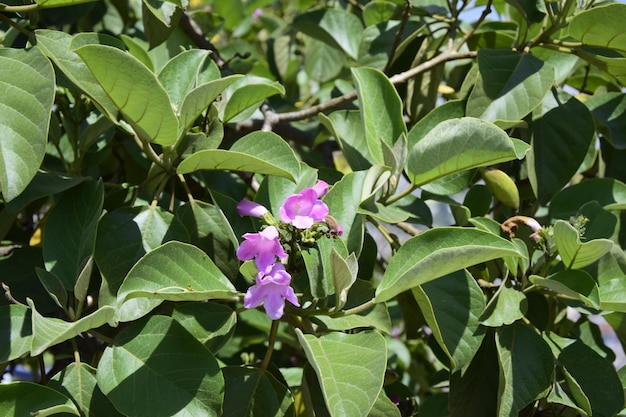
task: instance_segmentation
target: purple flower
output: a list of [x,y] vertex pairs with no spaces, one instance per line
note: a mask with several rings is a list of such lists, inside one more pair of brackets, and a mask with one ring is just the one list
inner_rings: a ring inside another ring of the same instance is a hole
[[318,199],[328,191],[328,185],[325,181],[320,181],[313,187],[304,189],[297,194],[292,195],[288,197],[280,208],[280,215],[282,220],[286,223],[291,224],[297,228],[302,229],[307,229],[312,226],[315,222],[322,221],[329,212],[328,206],[323,202]]
[[258,233],[247,233],[243,235],[244,239],[237,251],[237,258],[243,261],[255,258],[255,264],[260,272],[265,272],[271,268],[275,261],[276,256],[283,258],[287,257],[278,238],[279,235],[277,229],[273,226],[269,226]]
[[244,299],[244,307],[249,308],[255,308],[264,302],[264,308],[269,318],[273,320],[277,320],[283,316],[284,310],[285,300],[287,300],[296,306],[300,306],[293,289],[290,285],[291,277],[282,264],[276,263],[270,267],[268,271],[259,273],[256,278],[256,284],[250,287],[246,293]]
[[259,16],[261,16],[263,12],[262,9],[258,8],[257,8],[253,11],[252,15],[252,19],[253,23],[258,23],[259,21]]
[[259,204],[244,198],[237,205],[237,209],[238,213],[241,217],[245,216],[260,217],[269,212],[265,207]]

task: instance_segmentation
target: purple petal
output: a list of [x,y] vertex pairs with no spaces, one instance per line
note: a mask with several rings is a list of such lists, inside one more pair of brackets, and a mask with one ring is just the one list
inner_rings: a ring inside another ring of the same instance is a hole
[[249,287],[244,297],[244,308],[254,308],[261,304],[263,301],[265,294],[261,286],[254,285]]
[[309,214],[309,218],[310,217],[315,221],[323,221],[325,217],[329,214],[329,209],[327,205],[323,202],[321,200],[317,200],[313,206]]
[[312,188],[315,192],[318,198],[324,195],[328,192],[329,186],[325,181],[319,180]]
[[300,306],[300,305],[294,291],[292,287],[288,286],[286,287],[285,287],[283,295],[284,295],[285,299],[292,303],[292,304],[296,306]]
[[264,308],[269,318],[273,320],[276,320],[282,317],[284,312],[284,299],[282,293],[283,286],[272,285],[264,288],[268,288],[267,295],[265,299]]
[[313,225],[314,221],[311,217],[307,216],[302,216],[299,215],[295,216],[291,223],[291,224],[297,228],[302,229],[307,229]]
[[237,205],[237,211],[241,217],[245,216],[260,217],[269,211],[263,206],[259,204],[244,198]]
[[254,234],[248,233],[244,235],[245,240],[241,243],[238,249],[236,254],[238,259],[243,260],[241,261],[249,260],[255,257],[258,251],[257,246],[257,242],[259,239],[258,235]]

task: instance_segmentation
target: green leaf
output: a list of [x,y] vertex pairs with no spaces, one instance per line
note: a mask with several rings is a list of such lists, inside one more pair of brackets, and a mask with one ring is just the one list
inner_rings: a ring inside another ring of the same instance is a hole
[[209,107],[212,102],[229,86],[241,78],[241,75],[233,75],[222,78],[205,83],[190,91],[185,95],[179,108],[180,116],[180,131],[184,132],[192,126],[196,118]]
[[608,210],[622,209],[626,208],[626,184],[614,179],[606,178],[593,178],[576,184],[566,188],[559,192],[553,199],[550,204],[549,209],[550,216],[554,218],[569,220],[569,218],[576,215],[579,209],[590,201],[596,201],[603,207]]
[[141,317],[165,300],[176,301],[200,301],[211,299],[230,298],[238,294],[230,282],[203,251],[194,246],[176,241],[170,241],[144,255],[128,273],[118,292],[117,299],[117,320],[125,322]]
[[[321,315],[312,317],[312,321],[326,329],[342,331],[361,328],[374,328],[388,334],[392,331],[391,319],[386,304],[380,303],[357,314],[342,315],[341,311],[333,316]],[[349,291],[347,300],[343,310],[347,310],[358,307],[372,300],[375,294],[375,290],[370,282],[361,279],[357,279]]]
[[103,277],[102,285],[99,296],[99,305],[115,305],[117,292],[127,274],[139,259],[148,252],[171,240],[188,241],[189,237],[184,225],[170,213],[158,207],[146,206],[137,206],[139,207],[117,209],[106,214],[100,219],[96,241],[95,254],[96,263]]
[[478,53],[478,65],[480,76],[467,101],[466,115],[480,118],[487,121],[515,122],[520,120],[536,108],[553,85],[555,76],[553,68],[548,64],[529,54],[524,54],[504,49],[481,49]]
[[239,261],[236,256],[236,250],[239,244],[236,236],[233,231],[231,226],[223,212],[216,206],[200,201],[196,200],[188,203],[179,208],[176,213],[176,217],[185,225],[190,232],[190,243],[198,247],[206,252],[220,270],[228,277],[236,277],[239,269]]
[[523,256],[514,244],[491,233],[476,229],[447,227],[442,227],[429,230],[406,241],[391,259],[376,293],[376,302],[386,301],[404,291],[454,272],[479,263],[505,256]]
[[[73,45],[73,39],[77,39],[82,36],[84,39],[87,34],[81,34],[75,37],[61,31],[55,30],[37,29],[35,33],[37,44],[41,50],[63,73],[63,74],[84,92],[94,100],[94,104],[113,122],[117,122],[117,115],[118,111],[116,106],[95,78],[82,59],[76,53],[72,51],[70,45]],[[92,40],[97,43],[97,38]],[[100,37],[104,35],[96,34]]]
[[368,169],[375,161],[372,157],[368,149],[364,131],[364,127],[360,116],[360,112],[351,110],[339,110],[331,113],[327,116],[322,113],[318,116],[321,122],[337,140],[345,158],[353,171],[359,171]]
[[494,125],[474,118],[449,119],[438,124],[416,143],[413,147],[409,148],[406,171],[412,183],[416,185],[422,185],[451,174],[478,167],[491,165],[519,158],[515,143],[505,132]]
[[604,135],[611,143],[615,148],[621,150],[626,149],[626,95],[618,92],[609,92],[604,94],[595,94],[584,103],[598,120],[608,129],[608,134]]
[[570,270],[566,271],[562,271],[545,278],[534,275],[530,275],[529,280],[534,284],[546,288],[556,293],[557,296],[582,301],[586,306],[598,309],[600,308],[600,299],[596,282],[587,272],[580,270]]
[[605,417],[614,416],[623,408],[624,402],[623,388],[614,367],[610,361],[600,356],[582,341],[578,340],[564,348],[558,357],[558,361],[568,372],[580,387],[590,403],[593,415]]
[[200,49],[193,49],[184,51],[170,59],[160,71],[157,78],[160,83],[164,88],[168,95],[176,114],[180,113],[183,100],[188,93],[198,85],[198,75],[209,55],[208,51]]
[[323,83],[333,80],[339,75],[345,64],[345,56],[343,52],[335,48],[313,38],[306,38],[306,48],[303,52],[306,57],[304,64],[304,70],[310,79]]
[[528,326],[521,324],[517,324],[505,327],[498,330],[496,339],[502,378],[500,382],[498,413],[498,417],[516,417],[520,411],[534,400],[541,398],[547,394],[553,380],[554,368],[554,362],[552,351],[540,335]]
[[473,277],[465,269],[450,274],[412,289],[413,294],[424,315],[426,322],[432,331],[437,341],[450,359],[451,365],[451,371],[464,368],[469,364],[480,347],[486,331],[479,321],[479,317],[485,307],[484,295]]
[[224,387],[224,380],[217,361],[206,348],[173,319],[163,316],[152,316],[147,320],[143,320],[133,324],[124,330],[117,336],[115,345],[105,348],[96,373],[99,388],[121,413],[138,417],[159,415],[178,416],[221,416]]
[[572,19],[569,24],[568,29],[569,35],[590,46],[595,46],[621,50],[626,52],[626,34],[623,30],[623,16],[626,15],[626,5],[622,4],[610,4],[603,7],[594,7],[577,14]]
[[43,160],[46,148],[49,124],[55,92],[55,79],[52,65],[36,47],[29,50],[4,48],[0,51],[0,87],[3,92],[0,96],[0,129],[4,138],[0,142],[0,189],[4,201],[11,201],[24,191],[36,174]]
[[96,369],[85,363],[71,363],[57,374],[49,381],[47,386],[54,389],[71,398],[78,407],[82,415],[89,416],[104,415],[113,417],[122,416],[113,406],[97,386],[96,375]]
[[335,312],[340,310],[346,305],[349,290],[355,282],[357,278],[358,268],[358,262],[356,257],[353,252],[346,259],[332,246],[330,258],[333,283],[336,297],[335,304]]
[[35,270],[40,282],[53,300],[61,309],[66,309],[68,298],[68,291],[63,283],[56,275],[41,268],[35,266]]
[[155,142],[162,145],[173,145],[178,135],[178,123],[167,93],[158,81],[153,73],[134,57],[116,48],[103,45],[87,45],[74,50],[84,61],[96,79],[141,139],[147,142]]
[[142,18],[144,31],[147,38],[150,48],[154,48],[167,40],[180,18],[182,12],[180,2],[172,1],[150,0],[142,0]]
[[363,26],[358,17],[342,10],[334,8],[324,8],[299,15],[294,20],[292,25],[295,29],[304,33],[327,44],[341,49],[345,52],[353,59],[357,60]]
[[265,78],[249,75],[237,80],[224,91],[219,107],[222,122],[227,122],[245,110],[259,105],[264,99],[277,94],[285,94],[285,88],[279,83]]
[[396,14],[398,7],[397,5],[390,1],[382,0],[373,0],[366,4],[363,10],[363,19],[366,26],[377,25],[375,24],[384,23],[392,19]]
[[0,306],[0,335],[2,335],[0,346],[0,363],[5,363],[18,358],[30,351],[30,347],[32,338],[32,330],[30,310],[24,306],[16,304],[9,304],[11,305]]
[[296,328],[296,334],[309,362],[315,371],[324,396],[325,402],[331,416],[363,416],[367,414],[375,402],[381,390],[386,366],[386,345],[385,340],[379,333],[371,331],[357,333],[353,334],[333,333],[318,337],[303,334],[300,330]]
[[244,171],[283,177],[295,182],[300,175],[300,165],[292,149],[284,140],[273,132],[255,131],[239,139],[229,150],[215,149],[200,151],[193,154],[179,164],[177,170],[179,174],[194,172],[198,170],[223,170]]
[[400,410],[398,406],[386,395],[384,390],[381,390],[377,399],[372,408],[369,412],[367,416],[370,417],[401,417]]
[[8,416],[39,416],[43,417],[59,413],[68,413],[79,416],[80,414],[73,402],[68,398],[62,394],[48,387],[38,384],[30,382],[15,382],[7,384],[0,384],[0,409]]
[[98,221],[101,215],[104,196],[102,181],[87,181],[65,192],[57,204],[51,211],[47,218],[44,230],[43,254],[47,270],[57,276],[63,283],[66,289],[73,291],[78,278],[89,258],[93,255]]
[[228,343],[234,333],[237,317],[235,313],[232,309],[225,305],[209,302],[201,302],[199,303],[187,303],[177,306],[172,314],[172,318],[178,322],[192,335],[213,353],[218,352],[222,347]]
[[626,300],[624,296],[626,292],[626,261],[623,250],[616,245],[612,250],[601,258],[598,263],[598,282],[600,298],[600,305],[603,310],[611,310],[615,311],[626,312]]
[[235,417],[272,416],[276,417],[293,415],[294,409],[293,398],[290,391],[282,385],[268,372],[260,373],[257,368],[250,368],[229,366],[222,369],[224,375],[225,385],[224,408],[225,412],[222,416]]
[[328,239],[324,238],[317,240],[312,247],[301,247],[301,253],[306,269],[310,286],[310,291],[313,296],[320,299],[326,298],[329,295],[335,294],[334,281],[335,281],[332,257],[333,248],[340,256],[347,257],[348,251],[344,242],[340,239]]
[[565,221],[559,220],[554,224],[554,237],[557,249],[566,268],[569,269],[579,269],[591,264],[599,259],[613,247],[613,241],[606,239],[595,239],[582,243],[578,232],[572,225]]
[[[401,135],[407,133],[405,124],[403,120],[402,103],[397,92],[385,74],[375,68],[352,68],[352,75],[355,83],[364,130],[367,147],[375,162],[379,164],[384,164],[382,141],[392,146]],[[381,108],[386,110],[381,112]]]
[[136,58],[143,64],[152,72],[154,72],[154,64],[148,52],[148,46],[144,40],[134,37],[132,37],[121,33],[120,37],[126,47],[121,50],[127,50],[132,56]]
[[498,327],[511,324],[520,319],[525,315],[528,307],[528,301],[524,293],[518,289],[514,288],[511,279],[505,279],[494,296],[492,297],[480,318],[483,325],[493,327]]
[[115,309],[109,306],[102,307],[92,313],[73,322],[67,322],[61,319],[46,317],[42,316],[36,309],[32,299],[27,299],[27,302],[32,311],[32,327],[31,356],[35,356],[40,354],[50,347],[70,339],[88,330],[97,328],[103,325],[115,315]]
[[595,136],[593,117],[585,105],[562,90],[553,90],[544,99],[541,108],[530,124],[532,138],[531,149],[527,157],[530,182],[541,203],[547,204],[553,196],[567,184],[575,174],[584,160],[590,145]]
[[33,179],[22,193],[10,202],[6,202],[6,208],[11,211],[18,211],[26,206],[30,203],[44,197],[60,193],[75,186],[86,179],[85,178],[73,177],[54,172],[39,170]]

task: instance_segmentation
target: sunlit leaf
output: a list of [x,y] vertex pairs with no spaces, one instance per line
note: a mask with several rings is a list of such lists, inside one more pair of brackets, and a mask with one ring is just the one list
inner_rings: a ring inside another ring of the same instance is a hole
[[550,65],[529,54],[524,54],[509,50],[481,49],[478,54],[478,65],[480,76],[467,101],[466,115],[490,121],[514,122],[520,120],[536,108],[553,85],[554,79],[554,70]]
[[467,228],[441,227],[424,232],[406,241],[389,262],[387,269],[376,292],[376,302],[386,301],[404,291],[423,284],[448,274],[485,261],[506,256],[523,256],[517,247],[508,241],[485,231]]
[[163,145],[171,145],[176,141],[178,133],[178,123],[166,91],[160,84],[153,73],[135,58],[119,49],[103,45],[87,45],[74,50],[85,62],[99,83],[134,129],[138,136],[145,141],[157,143]]
[[229,150],[213,149],[196,152],[179,164],[177,172],[183,174],[203,170],[221,170],[244,171],[283,177],[295,181],[300,176],[300,166],[292,149],[282,138],[271,132],[255,131],[238,140]]
[[416,185],[421,185],[454,173],[478,167],[491,165],[501,162],[517,159],[518,153],[514,140],[510,139],[505,132],[492,124],[473,118],[462,118],[443,121],[431,130],[413,146],[409,149],[406,170],[412,183]]
[[580,270],[571,270],[567,271],[562,271],[548,277],[548,278],[532,275],[529,278],[533,284],[546,288],[556,293],[557,296],[563,296],[566,298],[580,300],[587,306],[598,309],[600,305],[600,299],[598,293],[598,287],[595,281],[587,272]]
[[206,348],[173,319],[163,316],[153,316],[148,320],[138,321],[123,331],[116,337],[116,344],[106,348],[99,363],[97,374],[98,386],[119,411],[126,415],[132,415],[137,417],[161,415],[176,416],[222,416],[224,380],[218,364],[210,351]]
[[569,269],[577,269],[582,268],[598,260],[612,248],[614,243],[608,239],[595,239],[582,243],[578,232],[572,225],[567,222],[559,220],[554,224],[554,237],[557,248],[564,264]]
[[321,41],[333,46],[340,48],[352,58],[356,60],[358,57],[358,50],[363,26],[357,16],[336,8],[326,8],[317,10],[302,14],[294,19],[293,26],[298,30]]
[[0,129],[4,138],[0,142],[0,190],[4,199],[8,201],[12,200],[25,190],[27,186],[35,176],[45,154],[51,110],[54,98],[55,79],[51,63],[43,55],[37,47],[29,50],[5,48],[0,50],[0,88],[3,92],[0,96]]
[[617,3],[607,5],[603,7],[594,7],[577,14],[572,19],[568,28],[569,35],[581,41],[586,45],[604,47],[626,51],[626,34],[623,30],[622,18],[626,13],[626,5]]
[[524,293],[520,290],[514,287],[511,279],[505,279],[489,302],[480,318],[483,325],[494,327],[500,327],[505,325],[509,325],[522,318],[526,314],[528,306],[528,300]]
[[237,80],[224,91],[220,105],[220,110],[221,120],[225,122],[229,121],[239,114],[248,109],[258,106],[264,99],[277,94],[284,94],[286,89],[279,83],[265,78],[249,75]]
[[316,374],[324,396],[325,402],[331,416],[350,416],[367,415],[381,391],[386,364],[386,355],[380,353],[386,352],[386,344],[384,338],[376,332],[362,332],[353,334],[333,333],[317,337],[303,333],[297,329],[296,333],[308,359]]

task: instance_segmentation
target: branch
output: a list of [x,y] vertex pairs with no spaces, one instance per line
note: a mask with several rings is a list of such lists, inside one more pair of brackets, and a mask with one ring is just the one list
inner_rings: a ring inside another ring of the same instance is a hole
[[204,34],[202,30],[194,20],[183,10],[179,24],[181,28],[192,40],[199,48],[211,51],[210,56],[217,65],[220,70],[225,68],[226,62],[222,59],[220,54],[213,44]]

